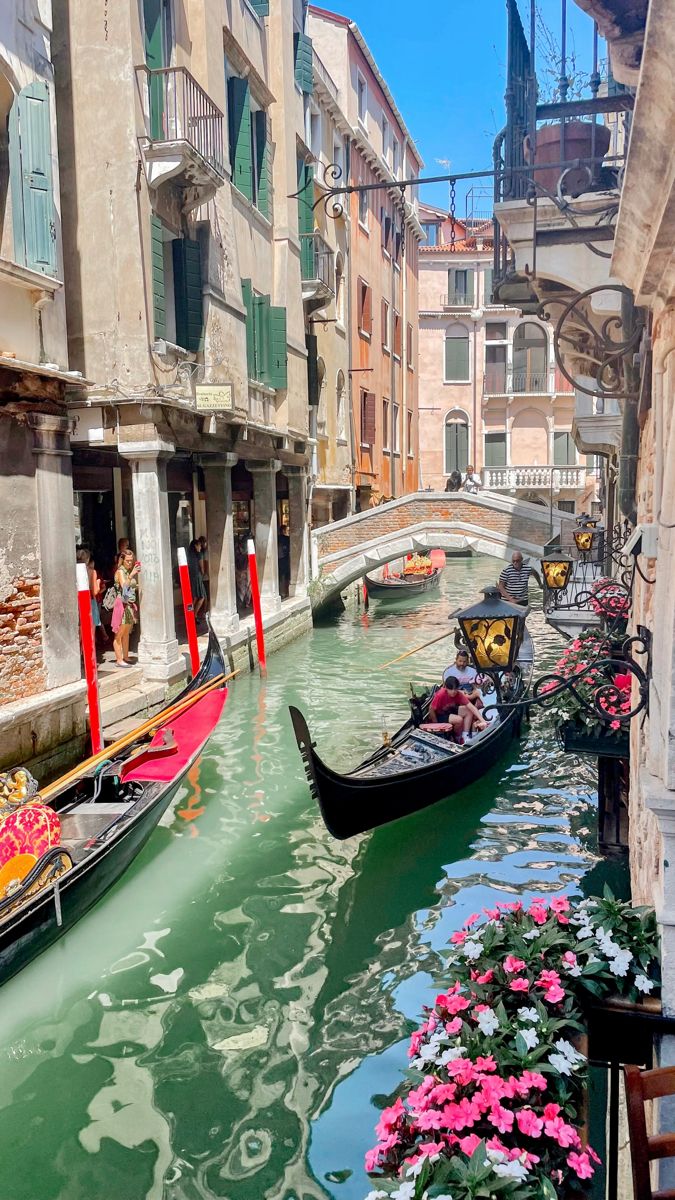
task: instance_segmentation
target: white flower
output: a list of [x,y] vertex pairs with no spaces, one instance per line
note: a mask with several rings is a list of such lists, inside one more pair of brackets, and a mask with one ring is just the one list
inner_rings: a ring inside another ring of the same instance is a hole
[[599,928],[595,934],[595,939],[600,949],[606,954],[608,958],[613,958],[620,952],[620,948],[613,940],[610,933],[606,932],[603,928]]
[[648,993],[652,991],[655,984],[645,976],[641,974],[639,975],[636,974],[635,979],[635,986],[637,990],[644,993]]
[[406,1175],[411,1178],[416,1178],[422,1171],[426,1162],[428,1161],[432,1163],[437,1161],[440,1157],[440,1153],[437,1152],[431,1155],[420,1156],[416,1162],[412,1164],[407,1168]]
[[613,960],[609,963],[611,973],[617,976],[623,977],[627,975],[629,966],[633,959],[632,953],[628,950],[622,950],[618,949]]
[[567,1040],[562,1038],[554,1043],[555,1049],[567,1059],[573,1065],[580,1061],[585,1057]]
[[540,1018],[536,1008],[527,1008],[523,1007],[518,1010],[517,1016],[520,1021],[528,1021],[535,1024],[539,1024]]
[[460,1047],[452,1047],[443,1052],[438,1060],[439,1065],[446,1066],[453,1061],[464,1056],[464,1050]]
[[470,961],[474,961],[479,958],[483,951],[483,948],[481,944],[475,941],[468,940],[463,947],[463,951],[466,958]]
[[416,1182],[406,1182],[401,1184],[397,1190],[391,1194],[391,1200],[414,1200],[416,1186]]
[[571,1075],[572,1071],[572,1065],[566,1056],[562,1054],[557,1054],[553,1053],[548,1056],[548,1061],[560,1075]]
[[577,930],[576,937],[579,940],[585,940],[593,937],[593,931],[591,927],[585,925]]
[[478,1013],[476,1017],[477,1023],[480,1030],[485,1036],[491,1036],[499,1027],[499,1021],[495,1014],[492,1010],[488,1009]]
[[522,935],[524,940],[530,941],[540,936],[540,931],[539,927],[535,926],[532,930]]
[[507,1157],[504,1152],[494,1149],[487,1148],[486,1153],[487,1159],[486,1163],[499,1164],[507,1162]]
[[387,1193],[379,1190],[369,1192],[365,1199],[366,1200],[388,1200]]
[[494,1164],[493,1169],[494,1173],[502,1178],[511,1179],[521,1182],[525,1180],[528,1174],[528,1168],[520,1160],[516,1159],[510,1162],[501,1164]]
[[520,1031],[520,1036],[522,1036],[526,1044],[528,1049],[533,1050],[539,1043],[539,1038],[536,1032],[533,1028],[528,1028]]
[[587,965],[592,965],[600,962],[601,960],[595,955],[591,953],[588,956],[587,961]]

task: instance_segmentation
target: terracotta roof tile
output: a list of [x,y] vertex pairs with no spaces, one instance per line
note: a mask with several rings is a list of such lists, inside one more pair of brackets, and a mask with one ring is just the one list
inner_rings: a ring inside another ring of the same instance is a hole
[[449,243],[445,243],[433,246],[421,245],[420,252],[425,254],[442,253],[471,253],[485,251],[493,249],[493,238],[482,238],[482,246],[479,250],[476,237],[472,237],[467,239],[457,240],[453,246]]

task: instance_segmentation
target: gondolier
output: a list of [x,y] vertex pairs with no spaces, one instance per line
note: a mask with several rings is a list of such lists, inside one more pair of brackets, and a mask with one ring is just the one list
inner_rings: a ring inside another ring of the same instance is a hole
[[506,600],[521,606],[528,606],[528,593],[530,576],[534,576],[539,586],[543,588],[542,580],[537,571],[531,566],[524,563],[523,556],[520,551],[515,551],[512,556],[511,565],[504,568],[499,577],[497,585],[501,596]]

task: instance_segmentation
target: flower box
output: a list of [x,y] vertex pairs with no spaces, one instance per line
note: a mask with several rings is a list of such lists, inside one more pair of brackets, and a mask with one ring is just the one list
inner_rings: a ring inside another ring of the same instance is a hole
[[630,753],[629,732],[625,729],[614,731],[600,728],[596,730],[575,722],[565,722],[559,728],[559,733],[564,750],[568,752],[585,753],[605,757],[628,758]]

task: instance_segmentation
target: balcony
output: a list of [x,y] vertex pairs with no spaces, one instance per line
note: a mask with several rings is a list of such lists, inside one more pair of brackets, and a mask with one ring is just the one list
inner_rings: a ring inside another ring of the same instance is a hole
[[173,67],[151,70],[145,65],[135,68],[143,109],[145,132],[143,151],[144,163],[149,185],[157,189],[170,180],[191,193],[183,212],[188,212],[210,200],[225,180],[223,137],[223,114],[185,67]]
[[584,454],[595,454],[612,457],[620,451],[622,434],[622,416],[619,402],[615,399],[591,396],[578,391],[576,395],[575,412],[572,425],[572,436],[577,449]]
[[539,395],[572,394],[574,390],[572,386],[557,367],[547,369],[543,371],[514,369],[503,364],[486,364],[483,380],[483,396]]
[[557,491],[561,490],[572,491],[582,491],[586,483],[586,467],[581,465],[558,466],[554,465],[530,466],[520,466],[484,467],[482,471],[482,483],[486,490],[501,492],[534,491]]
[[456,293],[445,294],[441,296],[440,301],[441,307],[448,308],[473,309],[476,306],[473,294],[462,292],[454,292]]
[[334,251],[319,232],[300,234],[301,248],[301,270],[303,303],[307,311],[311,312],[324,307],[331,299],[335,293],[335,278]]

